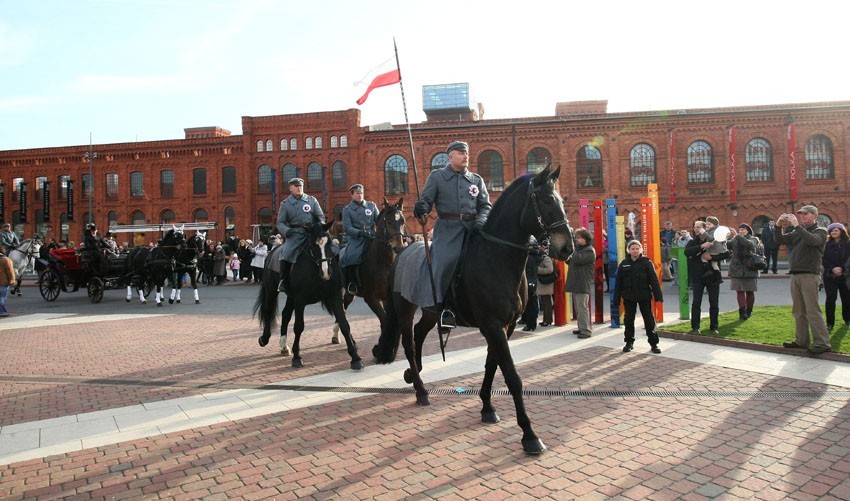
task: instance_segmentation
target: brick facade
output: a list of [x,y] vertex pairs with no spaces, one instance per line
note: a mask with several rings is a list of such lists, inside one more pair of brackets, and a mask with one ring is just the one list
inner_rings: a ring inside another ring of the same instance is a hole
[[[622,210],[636,210],[647,188],[630,184],[631,150],[638,144],[649,145],[654,151],[662,220],[673,220],[675,227],[688,227],[694,218],[711,214],[718,216],[723,224],[751,223],[760,216],[772,217],[812,202],[833,221],[850,221],[847,198],[848,180],[850,102],[818,103],[634,113],[604,113],[604,101],[592,101],[587,112],[582,112],[582,103],[559,103],[556,116],[414,124],[412,128],[420,188],[430,171],[432,159],[452,140],[463,139],[471,145],[471,169],[477,172],[480,154],[490,149],[502,158],[504,185],[527,171],[530,151],[543,147],[554,166],[561,166],[560,186],[571,220],[577,221],[578,199],[616,198]],[[380,203],[385,193],[385,164],[392,155],[401,155],[408,162],[407,192],[385,194],[393,203],[402,196],[409,211],[416,194],[406,127],[400,126],[375,130],[361,126],[358,109],[340,111],[242,118],[242,136],[214,127],[186,129],[186,139],[95,145],[93,220],[105,228],[111,210],[119,224],[133,224],[133,214],[143,214],[146,223],[159,223],[167,210],[174,213],[175,221],[194,221],[200,209],[220,225],[209,236],[224,239],[226,222],[234,225],[238,236],[251,236],[252,226],[276,212],[271,193],[258,187],[260,166],[274,169],[279,201],[288,194],[287,179],[282,179],[283,165],[294,164],[304,180],[312,161],[324,168],[325,191],[308,189],[324,206],[330,217],[349,201],[347,186],[356,182],[366,185],[367,197]],[[51,184],[50,236],[59,238],[60,219],[67,206],[59,195],[58,178],[66,174],[75,182],[75,219],[67,223],[68,239],[80,240],[88,207],[81,180],[88,172],[87,145],[0,151],[0,182],[5,186],[4,217],[8,221],[19,208],[12,185],[18,177],[28,183],[27,223],[16,224],[16,230],[25,235],[45,230],[44,223],[36,222],[36,210],[43,208],[36,178],[45,177]],[[772,148],[773,180],[747,181],[746,145],[754,137],[768,141]],[[825,136],[832,145],[833,177],[807,180],[807,141],[813,136]],[[697,140],[710,145],[714,179],[704,183],[688,183],[688,148]],[[577,170],[577,153],[589,144],[601,154],[601,188]],[[789,157],[786,136],[789,122],[796,127],[797,200],[791,200],[789,189]],[[733,202],[730,193],[729,129],[735,125],[737,200]],[[236,168],[236,193],[222,193],[222,171],[226,167]],[[174,194],[161,196],[160,171],[174,171]],[[193,194],[193,171],[206,168],[206,194]],[[143,173],[144,193],[132,195],[130,184],[131,171]],[[106,197],[106,174],[118,174],[118,196]],[[675,178],[671,197],[669,145],[672,130],[674,135]],[[332,167],[337,160],[345,163],[347,175],[334,185]],[[225,211],[235,214],[231,221],[225,221]],[[306,149],[308,137],[313,148]]]

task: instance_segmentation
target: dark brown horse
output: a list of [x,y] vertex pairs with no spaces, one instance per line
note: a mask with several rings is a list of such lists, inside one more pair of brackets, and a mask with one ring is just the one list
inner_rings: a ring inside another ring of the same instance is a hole
[[[403,250],[407,243],[405,239],[406,233],[406,222],[403,212],[403,198],[399,199],[397,203],[391,204],[384,198],[379,217],[376,221],[375,237],[364,251],[362,261],[358,268],[361,285],[358,289],[356,296],[363,298],[370,309],[378,318],[382,326],[386,315],[384,303],[386,301],[389,275],[396,255]],[[355,296],[346,291],[344,297],[344,306],[346,310],[353,301]],[[335,323],[333,331],[332,344],[339,344],[339,326]]]
[[[471,237],[464,256],[463,271],[455,291],[458,324],[478,327],[488,345],[484,378],[479,395],[482,401],[482,421],[486,423],[498,422],[499,418],[491,403],[492,384],[496,369],[500,367],[515,405],[518,424],[523,431],[522,446],[528,454],[541,454],[546,448],[533,430],[524,406],[522,383],[511,355],[508,340],[526,301],[525,272],[528,236],[533,235],[539,241],[550,240],[550,256],[565,261],[573,251],[572,231],[567,221],[562,200],[556,188],[560,169],[552,172],[548,166],[537,175],[527,175],[516,180],[505,190],[494,205],[487,222],[480,233]],[[400,339],[410,367],[404,374],[405,381],[413,384],[418,405],[429,405],[428,393],[420,376],[422,365],[422,345],[428,333],[436,324],[436,315],[432,309],[423,309],[421,318],[413,329],[413,319],[419,307],[394,290],[387,299],[387,314],[378,345],[372,349],[378,363],[390,363],[394,360]],[[395,262],[390,280],[421,268],[421,243],[415,243],[406,249]]]

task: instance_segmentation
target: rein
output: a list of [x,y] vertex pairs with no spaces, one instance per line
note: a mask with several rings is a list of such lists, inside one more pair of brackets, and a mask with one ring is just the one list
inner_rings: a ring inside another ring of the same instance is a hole
[[[561,226],[567,226],[568,222],[564,219],[547,225],[543,220],[537,199],[537,195],[534,189],[532,181],[529,181],[529,186],[528,193],[532,208],[535,212],[534,219],[536,220],[538,227],[537,231],[531,232],[538,241],[544,241],[548,236],[550,231]],[[527,244],[518,244],[508,241],[487,233],[483,229],[478,232],[484,239],[493,243],[502,245],[528,252],[528,248]],[[527,203],[523,210],[522,219],[528,207]]]

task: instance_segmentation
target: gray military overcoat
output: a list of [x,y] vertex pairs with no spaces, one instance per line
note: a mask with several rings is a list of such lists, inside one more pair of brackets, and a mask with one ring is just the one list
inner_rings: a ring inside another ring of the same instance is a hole
[[[431,252],[437,302],[442,303],[450,285],[455,268],[459,260],[465,235],[471,231],[476,221],[485,222],[492,207],[484,180],[481,176],[465,169],[459,173],[454,171],[450,164],[443,168],[430,173],[421,194],[421,200],[425,202],[427,213],[436,208],[438,215],[434,228]],[[417,285],[411,297],[405,298],[421,306],[432,306],[434,303],[427,264],[423,261],[420,270]],[[440,214],[455,216],[459,214],[476,216],[474,221],[464,221],[448,218],[441,218]]]
[[[374,236],[376,229],[375,225],[379,214],[379,210],[374,202],[364,200],[359,204],[353,201],[344,207],[342,214],[344,231],[348,238],[348,243],[344,249],[340,258],[340,266],[345,267],[361,264],[363,253],[368,243]],[[365,235],[366,230],[371,233],[371,237]]]
[[320,223],[325,223],[325,216],[316,198],[303,193],[299,199],[291,195],[280,204],[276,225],[278,230],[285,238],[280,255],[280,260],[295,263],[301,247],[307,239],[308,234],[304,226]]

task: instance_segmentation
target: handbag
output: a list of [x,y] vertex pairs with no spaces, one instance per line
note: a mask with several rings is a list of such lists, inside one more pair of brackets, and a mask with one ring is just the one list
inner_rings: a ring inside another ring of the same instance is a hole
[[552,284],[554,283],[557,275],[555,272],[547,274],[542,274],[538,275],[538,282],[545,285]]
[[767,270],[767,264],[766,259],[763,255],[755,254],[756,253],[749,255],[745,263],[746,267],[751,270],[762,271]]

